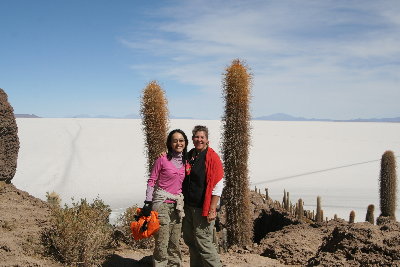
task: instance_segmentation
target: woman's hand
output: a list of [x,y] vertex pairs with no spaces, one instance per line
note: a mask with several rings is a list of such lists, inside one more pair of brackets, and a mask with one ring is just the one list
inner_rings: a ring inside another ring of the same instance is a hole
[[167,152],[163,151],[165,152],[161,152],[158,156],[158,158],[162,157],[167,155]]
[[216,219],[217,215],[216,209],[210,209],[209,213],[208,214],[207,219],[208,223],[209,223],[214,220]]
[[217,215],[216,209],[217,207],[218,202],[220,198],[220,197],[216,195],[212,195],[210,207],[209,212],[207,218],[208,223],[216,219]]
[[142,209],[141,208],[141,212],[140,216],[143,216],[147,217],[151,215],[152,207],[152,201],[145,201],[145,203]]

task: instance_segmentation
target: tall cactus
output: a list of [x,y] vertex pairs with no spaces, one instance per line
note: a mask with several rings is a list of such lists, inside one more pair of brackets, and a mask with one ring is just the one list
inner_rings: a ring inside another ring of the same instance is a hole
[[13,108],[8,101],[8,97],[4,90],[0,88],[0,181],[5,181],[6,183],[10,183],[14,176],[16,172],[19,147],[18,128],[17,126]]
[[380,181],[380,208],[381,212],[380,216],[390,218],[388,219],[395,220],[396,200],[397,187],[396,164],[395,154],[390,150],[385,152],[382,156],[381,160]]
[[250,212],[250,205],[248,167],[247,165],[249,152],[250,138],[250,113],[249,108],[250,98],[251,76],[246,65],[241,61],[235,58],[224,74],[223,87],[223,94],[225,101],[225,113],[222,119],[223,130],[222,151],[225,170],[225,187],[223,197],[223,201],[226,205],[227,223],[226,221],[229,246],[236,245],[240,246],[252,243],[252,216]]
[[165,96],[165,93],[156,81],[151,81],[144,89],[142,93],[141,104],[141,111],[143,130],[145,134],[145,146],[147,154],[148,172],[150,173],[155,160],[162,152],[166,151],[165,143],[166,141],[169,120],[168,119],[168,113],[167,100]]

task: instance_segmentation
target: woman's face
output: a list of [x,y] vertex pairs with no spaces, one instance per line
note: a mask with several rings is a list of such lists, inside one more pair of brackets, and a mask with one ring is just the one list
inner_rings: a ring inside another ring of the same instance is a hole
[[195,134],[192,138],[193,143],[196,150],[201,151],[202,151],[207,148],[208,143],[208,139],[204,131],[199,131],[195,133]]
[[178,132],[177,132],[173,134],[171,140],[171,147],[174,151],[179,153],[184,151],[185,145],[185,140],[182,134]]

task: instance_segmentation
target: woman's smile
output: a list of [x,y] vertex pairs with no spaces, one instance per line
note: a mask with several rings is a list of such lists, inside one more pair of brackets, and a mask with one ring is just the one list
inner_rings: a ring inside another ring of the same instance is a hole
[[179,153],[183,151],[185,147],[185,140],[183,136],[178,132],[177,132],[172,135],[171,144],[172,149],[176,152]]
[[205,132],[203,131],[198,131],[193,137],[192,139],[194,146],[197,151],[202,151],[207,148],[208,144],[208,139]]

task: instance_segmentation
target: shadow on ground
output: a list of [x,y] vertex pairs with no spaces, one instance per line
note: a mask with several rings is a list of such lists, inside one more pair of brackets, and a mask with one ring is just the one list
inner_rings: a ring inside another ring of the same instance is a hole
[[147,256],[138,261],[130,258],[125,258],[115,254],[112,255],[112,256],[103,263],[102,267],[143,267],[152,266],[151,260],[151,256]]

